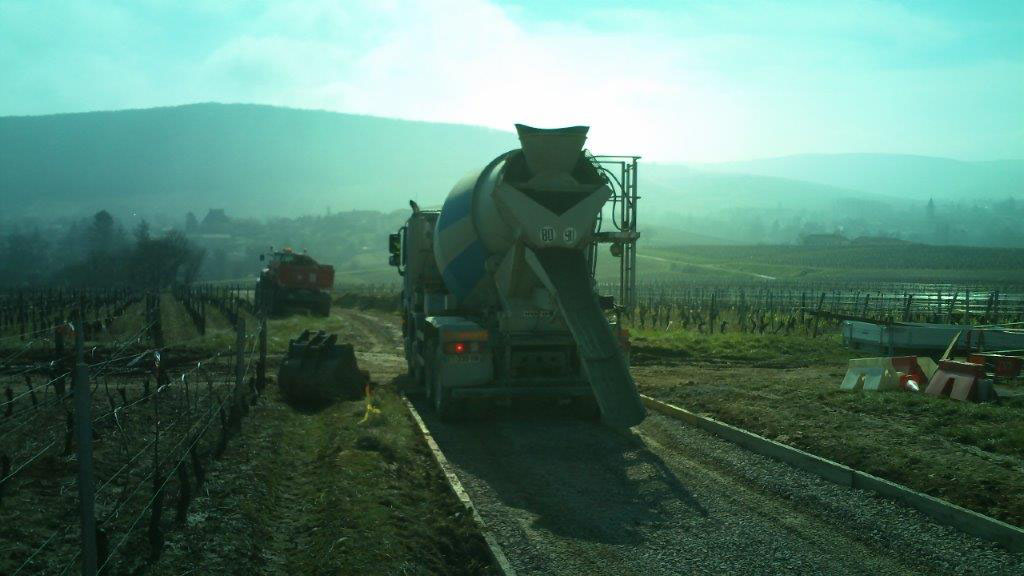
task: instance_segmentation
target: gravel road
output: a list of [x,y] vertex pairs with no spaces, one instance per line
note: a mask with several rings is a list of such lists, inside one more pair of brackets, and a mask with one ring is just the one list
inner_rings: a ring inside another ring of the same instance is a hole
[[557,413],[501,413],[491,420],[447,424],[439,422],[425,406],[418,408],[478,509],[519,574],[1016,574],[1024,574],[1024,558],[937,524],[913,510],[863,491],[843,488],[739,448],[706,433],[654,413],[632,433],[623,435],[598,424]]

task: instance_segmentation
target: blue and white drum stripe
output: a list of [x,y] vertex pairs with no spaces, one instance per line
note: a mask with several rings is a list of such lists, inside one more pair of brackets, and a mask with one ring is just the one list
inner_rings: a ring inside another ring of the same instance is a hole
[[461,303],[470,296],[486,275],[485,261],[488,254],[476,232],[473,221],[473,194],[479,172],[460,181],[446,199],[435,232],[437,238],[435,256],[446,285]]

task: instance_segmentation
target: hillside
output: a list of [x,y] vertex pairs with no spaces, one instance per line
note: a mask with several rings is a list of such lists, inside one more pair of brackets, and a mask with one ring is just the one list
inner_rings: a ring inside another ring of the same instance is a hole
[[[245,217],[296,216],[333,210],[377,210],[385,212],[404,207],[411,197],[426,205],[439,204],[456,179],[518,143],[513,133],[477,127],[428,123],[253,105],[197,104],[177,107],[30,117],[0,117],[0,190],[9,202],[5,217],[87,215],[102,207],[122,216],[168,214],[179,217],[189,210],[201,215],[210,207],[225,207],[232,215]],[[857,194],[813,184],[752,176],[719,175],[678,166],[645,164],[641,173],[646,198],[644,210],[684,210],[697,205],[704,211],[726,207],[795,204],[824,208],[832,198]]]
[[411,197],[428,204],[440,202],[453,183],[470,169],[517,145],[513,134],[479,127],[423,123],[325,112],[252,105],[195,104],[181,107],[44,116],[0,118],[0,189],[11,217],[90,213],[101,206],[118,213],[203,212],[210,207],[222,207],[239,216],[291,216],[335,210],[370,209],[386,211],[405,206]]
[[785,177],[752,175],[739,173],[721,173],[679,164],[652,163],[641,166],[644,192],[650,198],[655,198],[664,203],[663,209],[701,212],[741,208],[772,209],[780,207],[815,210],[832,209],[837,203],[849,200],[883,202],[899,202],[897,198],[868,193],[857,190]]
[[[511,132],[471,126],[417,122],[327,112],[238,104],[196,104],[177,107],[0,119],[0,196],[5,200],[0,226],[16,224],[26,216],[40,222],[62,216],[84,217],[105,208],[129,224],[144,216],[161,227],[176,226],[189,211],[201,216],[210,208],[224,208],[232,217],[291,217],[351,210],[402,211],[410,198],[425,206],[438,206],[457,179],[519,143]],[[721,164],[696,165],[643,162],[640,169],[641,215],[655,244],[795,242],[800,234],[844,229],[855,235],[901,235],[924,242],[1017,245],[1012,222],[1019,210],[985,207],[968,222],[950,199],[968,204],[1011,197],[1023,191],[1024,160],[977,163],[910,156],[846,154],[801,156]],[[937,219],[916,221],[928,197],[941,201]],[[904,213],[899,231],[877,215]]]

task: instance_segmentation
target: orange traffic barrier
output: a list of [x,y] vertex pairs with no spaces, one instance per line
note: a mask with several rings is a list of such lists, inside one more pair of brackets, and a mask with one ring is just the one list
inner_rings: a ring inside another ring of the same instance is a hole
[[938,370],[933,374],[925,393],[937,396],[944,396],[955,400],[975,402],[979,400],[978,395],[978,382],[985,377],[984,365],[966,362],[944,360],[939,362]]
[[992,373],[997,377],[1010,379],[1020,377],[1022,370],[1022,366],[1024,366],[1024,358],[1016,356],[1008,356],[997,354],[975,353],[968,356],[968,362],[984,365],[986,369]]
[[919,391],[926,386],[937,367],[934,361],[927,357],[905,356],[891,358],[893,367],[900,375],[900,387],[912,391]]

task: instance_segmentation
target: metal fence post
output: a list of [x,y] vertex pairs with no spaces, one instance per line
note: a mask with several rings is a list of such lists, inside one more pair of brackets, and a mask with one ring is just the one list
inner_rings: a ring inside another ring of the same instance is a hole
[[267,337],[267,326],[266,315],[262,314],[260,321],[259,352],[259,361],[257,367],[257,389],[261,391],[265,388],[266,379]]
[[236,333],[236,352],[235,383],[234,398],[235,402],[241,402],[244,374],[244,353],[245,323],[244,319],[240,315],[237,320]]
[[815,339],[818,335],[819,327],[819,323],[822,311],[824,300],[826,296],[825,292],[822,292],[820,297],[815,316],[814,324],[813,337]]
[[75,364],[73,385],[75,413],[75,424],[78,466],[78,486],[80,505],[82,557],[82,576],[92,576],[96,575],[97,559],[94,500],[95,489],[94,485],[92,455],[92,428],[90,386],[88,380],[88,368],[84,362],[84,314],[79,308],[75,330]]

